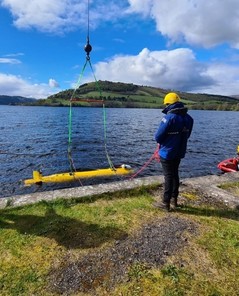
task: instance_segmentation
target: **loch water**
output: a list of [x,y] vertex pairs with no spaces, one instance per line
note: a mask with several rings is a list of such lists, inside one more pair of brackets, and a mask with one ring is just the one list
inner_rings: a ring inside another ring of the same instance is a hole
[[[63,107],[0,106],[0,164],[1,168],[0,181],[0,197],[4,197],[21,194],[76,186],[89,185],[125,179],[126,177],[113,177],[81,180],[82,185],[78,182],[62,184],[44,184],[40,187],[36,186],[27,187],[23,186],[23,180],[31,178],[33,170],[41,170],[43,175],[47,175],[62,172],[67,172],[70,168],[68,158],[69,122],[69,107]],[[137,172],[150,159],[156,148],[156,144],[154,140],[154,135],[158,127],[163,115],[160,109],[129,109],[105,108],[105,114],[103,108],[84,108],[78,107],[72,109],[72,126],[71,130],[72,140],[72,156],[75,167],[79,170],[95,169],[109,167],[105,147],[114,165],[128,164]],[[180,178],[194,177],[221,173],[216,166],[221,160],[235,156],[238,143],[239,112],[230,111],[208,111],[190,110],[189,114],[194,118],[194,128],[188,143],[187,156],[181,161],[180,172]],[[154,160],[137,177],[162,175],[162,170],[160,164]]]

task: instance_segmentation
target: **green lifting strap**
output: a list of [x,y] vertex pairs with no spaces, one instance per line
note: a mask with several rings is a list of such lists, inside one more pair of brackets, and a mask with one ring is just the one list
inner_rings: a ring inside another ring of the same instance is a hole
[[[86,66],[89,64],[95,80],[96,86],[99,92],[100,96],[101,99],[102,97],[102,93],[98,82],[96,78],[91,64],[90,57],[90,53],[92,49],[92,47],[89,42],[89,17],[90,9],[89,0],[88,1],[88,26],[87,39],[87,43],[85,47],[86,56],[86,60],[81,72],[77,83],[70,100],[69,120],[68,131],[68,157],[70,165],[71,172],[76,171],[73,160],[72,155],[72,102],[76,92],[77,88],[80,86],[81,82]],[[106,155],[109,165],[112,170],[116,170],[110,158],[107,147],[107,136],[106,129],[107,131],[106,124],[106,114],[105,105],[102,99],[103,109],[103,116],[104,136],[104,146]]]
[[[77,83],[70,100],[69,116],[68,133],[68,156],[70,167],[71,172],[76,171],[72,156],[72,118],[73,114],[72,109],[72,101],[75,95],[77,88],[80,86],[83,75],[87,64],[89,64],[94,77],[95,83],[100,95],[100,98],[102,98],[102,92],[100,88],[99,82],[98,82],[94,73],[90,59],[89,54],[87,54],[86,61],[83,67],[81,72]],[[115,170],[113,163],[110,158],[108,151],[107,144],[107,129],[106,110],[105,105],[103,100],[99,100],[99,102],[102,102],[103,110],[103,117],[104,137],[104,146],[105,152],[107,159],[109,165],[112,170]]]
[[87,58],[86,61],[79,76],[77,83],[70,99],[69,117],[68,124],[68,158],[70,166],[71,173],[72,172],[76,170],[74,164],[72,156],[72,99],[74,96],[76,91],[79,86],[84,72],[87,64]]

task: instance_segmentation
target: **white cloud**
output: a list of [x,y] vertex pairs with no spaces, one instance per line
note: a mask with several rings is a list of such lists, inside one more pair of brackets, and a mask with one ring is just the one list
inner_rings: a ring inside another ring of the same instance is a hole
[[[239,48],[239,24],[238,20],[239,10],[239,0],[233,0],[222,1],[216,0],[205,1],[199,0],[138,0],[118,1],[116,0],[96,0],[90,2],[90,27],[97,27],[100,23],[109,21],[114,22],[135,13],[145,18],[151,18],[155,20],[157,30],[173,42],[183,41],[188,44],[209,47],[228,42],[232,47]],[[9,10],[14,18],[14,25],[20,29],[25,29],[34,28],[43,32],[62,33],[87,27],[88,0],[79,1],[75,0],[30,0],[0,0],[1,5]]]
[[128,0],[129,4],[130,4],[130,8],[128,8],[127,12],[130,13],[139,13],[144,15],[145,17],[150,16],[153,4],[154,4],[154,0]]
[[[87,27],[88,11],[88,0],[81,1],[71,0],[40,0],[42,1],[36,0],[3,0],[0,2],[2,6],[10,10],[14,18],[14,24],[17,28],[22,29],[36,28],[38,30],[43,32],[62,33],[78,29]],[[102,21],[114,20],[123,14],[122,4],[115,0],[107,1],[97,0],[90,3],[90,26],[95,27]]]
[[220,63],[213,63],[208,65],[206,72],[206,74],[214,79],[214,83],[210,85],[207,87],[203,87],[199,85],[198,86],[194,88],[194,92],[217,94],[228,95],[238,95],[239,93],[239,69],[237,65],[233,65]]
[[17,53],[11,53],[4,55],[7,57],[13,57],[20,56],[24,56],[24,53],[19,52]]
[[[150,51],[146,47],[137,55],[116,56],[105,62],[99,62],[94,65],[94,71],[95,77],[99,80],[108,80],[118,82],[122,82],[133,83],[139,85],[145,85],[175,90],[191,92],[208,93],[224,95],[233,95],[239,93],[239,69],[236,65],[216,62],[210,64],[198,62],[192,50],[187,48],[183,48],[172,50]],[[51,89],[59,86],[56,80],[52,78],[47,83],[35,84],[31,80],[27,80],[17,76],[0,73],[0,84],[1,94],[10,95],[19,95],[27,97],[41,98],[45,98],[54,93]],[[95,80],[91,72],[88,76],[82,78],[82,83]]]
[[19,59],[7,58],[0,58],[0,64],[19,64],[22,62],[18,60]]
[[52,94],[52,90],[50,88],[47,84],[35,84],[30,81],[28,81],[14,75],[10,75],[2,73],[0,73],[0,84],[1,94],[3,95],[16,96],[20,96],[36,98],[36,99],[45,98],[50,95]]
[[177,49],[170,51],[166,50],[160,51],[150,51],[145,47],[137,56],[116,56],[107,62],[101,62],[95,65],[96,72],[96,76],[100,79],[135,83],[136,84],[154,86],[170,89],[186,90],[191,90],[197,84],[206,86],[212,83],[212,78],[205,74],[205,66],[197,62],[191,50],[186,48]]
[[[239,75],[239,70],[236,65],[216,64],[209,64],[201,63],[197,61],[192,50],[187,48],[182,48],[169,51],[168,50],[158,51],[150,51],[145,48],[138,55],[132,56],[116,56],[105,62],[100,62],[95,65],[95,75],[98,80],[108,80],[118,82],[124,82],[157,87],[167,89],[171,89],[190,92],[195,92],[221,94],[230,95],[239,93],[239,83],[237,83]],[[88,76],[84,81],[92,81],[92,77]]]
[[201,0],[182,0],[178,1],[172,0],[128,0],[130,7],[129,12],[139,13],[155,20],[157,28],[163,35],[168,37],[172,41],[185,41],[189,44],[209,47],[228,42],[232,47],[239,48],[239,34],[238,36],[239,26],[238,18],[239,12],[239,0],[229,0],[225,1],[215,0],[205,1]]
[[49,83],[48,83],[51,88],[58,88],[59,86],[58,82],[54,79],[50,78],[49,81]]
[[[135,13],[141,17],[155,20],[157,30],[171,42],[182,42],[187,44],[208,47],[227,43],[232,47],[239,48],[239,24],[238,20],[239,10],[239,0],[220,1],[216,0],[205,1],[201,0],[130,0],[126,1],[110,0],[95,0],[90,2],[90,26],[96,27],[102,22],[115,22],[121,18],[130,18],[131,23]],[[185,91],[206,92],[221,94],[239,94],[239,71],[237,66],[238,60],[235,64],[217,63],[203,63],[197,60],[193,50],[186,48],[181,48],[170,50],[151,51],[145,48],[137,55],[117,55],[105,62],[100,62],[94,65],[97,79],[119,81]],[[78,1],[74,0],[41,0],[0,0],[0,5],[6,8],[13,14],[14,24],[18,29],[28,29],[33,28],[42,32],[61,33],[87,27],[87,0]],[[28,96],[39,98],[52,94],[52,87],[58,87],[58,83],[52,77],[47,83],[35,84],[28,80],[17,76],[0,73],[0,81],[1,93]],[[0,64],[18,64],[22,62],[12,55],[0,57]],[[124,41],[115,36],[114,40],[118,42]],[[95,80],[90,77],[86,77],[86,80]],[[142,21],[142,31],[144,26]]]

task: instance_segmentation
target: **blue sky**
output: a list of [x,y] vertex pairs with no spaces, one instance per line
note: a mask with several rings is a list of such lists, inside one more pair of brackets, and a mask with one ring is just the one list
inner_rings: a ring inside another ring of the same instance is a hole
[[[91,61],[97,80],[110,80],[164,88],[168,89],[198,93],[208,93],[226,95],[239,95],[239,0],[233,0],[222,1],[218,0],[120,0],[89,0],[90,40],[93,49],[90,55]],[[88,0],[0,0],[0,33],[1,37],[0,56],[0,95],[17,95],[38,98],[44,98],[65,89],[74,88],[84,65],[86,57],[83,47],[86,43],[88,19]],[[81,80],[82,83],[95,80],[88,66]]]

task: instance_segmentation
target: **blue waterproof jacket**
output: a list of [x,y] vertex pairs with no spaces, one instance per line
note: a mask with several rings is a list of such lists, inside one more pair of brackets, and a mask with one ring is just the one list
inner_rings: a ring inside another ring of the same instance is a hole
[[188,109],[180,102],[175,103],[170,105],[165,108],[162,112],[167,115],[163,117],[155,136],[156,142],[160,144],[159,155],[163,158],[169,160],[180,158],[184,158],[186,151],[188,138],[190,137],[193,125],[193,118],[187,113]]

